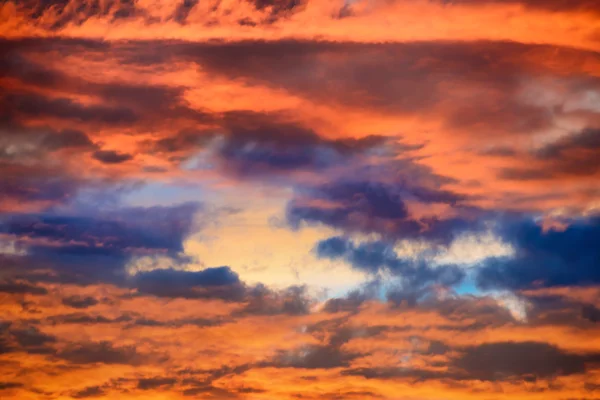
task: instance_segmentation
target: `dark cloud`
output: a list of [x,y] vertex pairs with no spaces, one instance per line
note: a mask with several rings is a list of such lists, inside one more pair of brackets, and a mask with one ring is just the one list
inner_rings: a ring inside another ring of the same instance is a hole
[[594,324],[600,321],[600,311],[592,304],[593,300],[589,301],[591,302],[578,300],[561,295],[555,294],[543,294],[543,289],[541,294],[535,290],[521,292],[519,295],[520,300],[527,304],[527,320],[529,325],[536,326],[562,326],[580,329],[595,329]]
[[159,85],[139,85],[128,83],[107,83],[96,85],[88,90],[102,98],[107,102],[120,104],[138,110],[143,113],[156,112],[167,113],[171,110],[177,111],[182,96],[183,88]]
[[454,366],[464,371],[470,379],[489,380],[502,380],[531,377],[540,378],[549,378],[562,375],[584,374],[587,370],[586,364],[593,362],[600,363],[600,355],[583,355],[567,353],[549,344],[541,342],[501,342],[484,344],[466,349],[463,354],[453,361]]
[[51,117],[69,120],[88,122],[94,122],[117,125],[134,123],[139,119],[133,111],[124,107],[113,107],[102,105],[84,105],[68,98],[48,98],[41,95],[29,93],[13,93],[4,96],[0,99],[0,103],[4,108],[5,113],[18,117],[29,117],[33,116],[38,117]]
[[341,375],[346,376],[355,376],[362,377],[367,379],[396,380],[410,379],[412,381],[419,382],[431,380],[437,380],[445,378],[450,378],[455,381],[452,382],[455,386],[460,378],[458,375],[428,370],[393,367],[375,367],[355,368],[347,369],[341,372]]
[[23,387],[23,384],[18,382],[0,382],[0,391],[14,389]]
[[9,322],[8,324],[4,323],[0,323],[0,353],[23,352],[34,354],[52,354],[55,352],[52,346],[56,341],[55,337],[42,332],[36,327],[32,325],[15,327]]
[[361,333],[346,324],[344,319],[338,319],[325,321],[307,326],[307,333],[320,340],[323,343],[316,345],[308,345],[287,351],[280,351],[272,361],[274,365],[281,367],[311,369],[326,369],[348,367],[353,359],[359,356],[359,354],[345,351],[342,346],[354,337],[362,337],[371,336],[378,332],[377,328],[368,329]]
[[77,25],[81,25],[90,18],[96,17],[100,18],[104,17],[114,20],[129,18],[136,16],[145,17],[143,10],[136,8],[134,0],[110,0],[102,2],[93,1],[87,2],[83,2],[76,7],[72,7],[71,2],[64,0],[53,1],[39,0],[26,0],[18,3],[18,10],[28,17],[30,23],[34,24],[38,24],[50,30],[58,30],[70,24]]
[[[180,49],[184,54],[216,74],[232,77],[243,76],[257,83],[285,89],[313,99],[359,107],[370,107],[393,113],[414,113],[441,112],[449,127],[465,130],[482,129],[506,133],[525,133],[550,127],[553,115],[543,107],[526,104],[519,99],[519,90],[523,78],[537,73],[542,66],[533,66],[518,60],[527,60],[525,53],[547,53],[548,47],[506,43],[479,42],[475,43],[432,42],[376,44],[287,41],[270,42],[248,41],[244,42],[198,46]],[[455,86],[473,88],[473,96],[465,96],[465,92],[453,93],[444,84],[449,76]]]
[[308,134],[303,143],[294,142],[295,138],[286,137],[286,130],[291,127],[272,125],[262,132],[272,132],[276,134],[270,139],[264,137],[258,138],[253,138],[253,134],[258,133],[239,130],[233,131],[234,136],[227,138],[218,151],[228,168],[233,168],[237,174],[242,175],[281,171],[287,171],[297,169],[322,169],[345,162],[349,162],[351,156],[377,143],[382,138],[372,137],[361,139],[353,139],[329,141],[318,137],[315,133]]
[[5,160],[20,164],[27,163],[48,164],[48,158],[52,158],[53,153],[57,151],[71,150],[82,151],[95,149],[96,147],[87,134],[79,130],[71,129],[56,130],[47,126],[27,127],[12,123],[0,124],[0,160]]
[[204,131],[195,129],[184,129],[174,134],[148,143],[151,152],[156,153],[171,153],[184,152],[188,155],[190,151],[196,150],[207,143],[209,141],[214,138],[214,135]]
[[238,275],[228,267],[216,267],[214,268],[209,268],[199,271],[188,271],[169,269],[157,269],[152,271],[139,273],[133,278],[133,282],[140,292],[157,296],[166,297],[207,298],[207,297],[222,298],[228,300],[239,300],[244,294],[244,288],[241,284]]
[[537,156],[541,158],[553,158],[560,157],[571,151],[582,150],[600,149],[600,129],[595,129],[587,128],[573,134],[565,136],[558,140],[543,147],[537,152]]
[[356,312],[363,303],[369,300],[377,299],[380,294],[380,283],[377,279],[363,284],[360,288],[350,291],[346,296],[339,298],[332,298],[326,301],[323,307],[324,311],[329,313],[346,312]]
[[[147,24],[159,22],[160,18],[148,14],[147,10],[139,6],[132,0],[111,0],[104,2],[85,2],[76,7],[69,7],[69,1],[48,2],[43,0],[26,0],[18,4],[18,10],[28,17],[29,23],[42,26],[47,29],[58,30],[68,25],[80,25],[91,18],[106,18],[112,21],[137,17]],[[299,11],[305,2],[297,0],[246,0],[256,9],[268,14],[254,24],[263,23],[269,24]],[[185,25],[189,14],[198,3],[198,0],[179,0],[173,14],[165,16],[165,20],[174,20],[180,24]],[[228,10],[222,5],[216,4],[206,12],[216,15],[213,23],[218,23],[217,15]]]
[[47,254],[94,254],[125,255],[136,249],[140,251],[148,250],[163,251],[175,254],[183,251],[182,242],[194,227],[193,216],[201,207],[196,203],[185,203],[169,207],[163,206],[116,209],[105,213],[98,211],[95,216],[72,215],[63,215],[56,213],[34,214],[14,214],[4,216],[1,221],[0,232],[17,237],[26,236],[30,238],[51,241],[51,245],[40,244],[29,247],[33,253]]
[[289,14],[293,10],[299,8],[302,4],[306,2],[301,0],[249,0],[249,2],[253,3],[257,9],[261,10],[266,8],[270,8],[273,16],[278,16],[282,14]]
[[79,178],[72,176],[62,169],[52,166],[41,168],[40,166],[20,165],[4,162],[0,159],[0,194],[0,210],[5,211],[3,206],[5,201],[9,203],[26,204],[39,202],[60,204],[65,203],[74,198],[80,190],[82,182]]
[[488,156],[501,157],[513,157],[519,155],[518,151],[511,147],[505,146],[496,146],[491,148],[490,148],[481,152],[481,154]]
[[26,282],[10,280],[6,281],[0,282],[0,292],[4,293],[15,294],[45,295],[49,292],[43,287]]
[[98,186],[100,180],[86,179],[76,175],[70,170],[69,166],[72,156],[96,149],[96,145],[87,134],[79,130],[71,129],[56,129],[47,125],[37,126],[27,126],[14,122],[0,122],[0,193],[0,212],[5,208],[14,209],[15,205],[19,205],[27,209],[36,209],[36,205],[46,208],[72,200],[84,185],[91,187]]
[[138,380],[137,388],[143,390],[152,390],[158,388],[165,387],[169,387],[173,385],[177,382],[176,379],[170,378],[156,377],[151,378],[146,378]]
[[401,379],[406,378],[416,381],[442,380],[456,384],[462,381],[474,380],[499,382],[508,381],[513,382],[518,381],[535,382],[539,380],[546,380],[551,381],[559,376],[578,375],[583,376],[600,361],[600,354],[578,354],[566,352],[553,345],[543,342],[498,342],[475,345],[460,349],[450,347],[444,343],[432,341],[422,349],[414,348],[412,352],[414,356],[421,355],[447,355],[449,351],[460,351],[457,355],[451,357],[444,371],[434,371],[417,367],[404,367],[400,368],[388,367],[352,368],[342,371],[342,375],[361,376],[370,379]]
[[[200,327],[204,327],[217,326],[227,322],[227,319],[217,318],[213,319],[201,318],[188,318],[164,321],[160,321],[151,319],[143,318],[139,318],[132,321],[133,325],[154,327],[159,326],[175,327],[179,327],[188,325]],[[121,317],[121,321],[125,319],[125,317]]]
[[[104,82],[88,81],[77,75],[68,75],[60,70],[47,65],[42,65],[30,58],[28,46],[29,42],[16,44],[14,49],[6,51],[5,57],[7,61],[0,69],[6,75],[28,85],[35,85],[42,88],[51,89],[60,88],[61,93],[71,93],[76,95],[95,96],[101,103],[90,111],[105,111],[94,119],[87,113],[77,112],[77,103],[71,102],[71,112],[63,111],[57,115],[53,108],[46,104],[51,100],[35,94],[18,92],[10,95],[19,98],[24,96],[24,102],[33,97],[40,104],[45,104],[44,109],[50,108],[49,114],[61,118],[71,118],[85,122],[126,123],[149,121],[156,123],[156,119],[187,117],[197,122],[202,119],[202,113],[188,108],[182,100],[183,88],[177,86],[155,85],[148,85],[119,81],[110,81]],[[91,51],[96,50],[96,46],[86,43],[65,41],[65,46],[85,47],[81,51]],[[56,42],[46,43],[42,42],[33,46],[39,51],[56,51]],[[5,116],[11,119],[18,117],[18,109],[7,108],[4,112]],[[113,118],[108,118],[107,110],[115,110]],[[118,112],[119,108],[123,110],[120,119]],[[66,99],[61,99],[62,103],[68,103]],[[110,104],[106,108],[101,104]],[[13,92],[7,88],[7,93]],[[103,118],[105,113],[107,117]]]
[[200,395],[208,396],[209,398],[230,399],[237,399],[238,397],[237,393],[229,390],[211,385],[204,385],[200,386],[197,386],[183,390],[182,393],[185,396],[192,396],[196,398]]
[[492,297],[479,297],[466,295],[439,299],[435,297],[430,298],[420,304],[422,308],[438,313],[451,321],[459,322],[471,317],[475,318],[472,324],[466,324],[463,328],[449,327],[445,328],[448,330],[456,329],[470,331],[486,328],[505,326],[517,322],[515,318],[509,310]]
[[346,204],[341,211],[345,214],[361,213],[377,218],[394,220],[395,219],[404,219],[409,215],[406,206],[399,193],[392,188],[376,182],[341,182],[324,186],[318,189],[317,196],[321,195],[325,200],[331,200]]
[[598,7],[598,3],[594,0],[486,0],[482,1],[476,0],[439,0],[446,4],[465,4],[479,6],[479,5],[498,4],[507,4],[521,5],[527,8],[552,12],[568,12],[581,11],[598,13],[600,10]]
[[511,167],[501,170],[500,176],[505,179],[518,180],[547,180],[559,177],[592,177],[600,173],[600,130],[588,128],[566,136],[535,151],[528,155],[531,161],[528,163],[536,166]]
[[498,232],[503,239],[514,247],[516,253],[514,257],[488,260],[478,272],[477,280],[480,287],[488,289],[495,288],[508,288],[515,289],[539,286],[588,285],[600,283],[600,272],[597,267],[600,256],[600,248],[597,244],[600,240],[600,219],[595,217],[586,220],[574,221],[564,230],[549,229],[546,233],[543,228],[533,220],[528,218],[510,219],[501,223]]
[[598,323],[600,322],[600,309],[595,306],[591,304],[585,304],[587,305],[583,305],[581,312],[581,316],[585,319],[591,321],[589,322]]
[[[436,241],[447,242],[456,234],[468,228],[472,228],[477,225],[463,218],[457,217],[442,219],[431,217],[416,219],[409,215],[407,202],[434,203],[444,203],[456,207],[463,200],[463,196],[441,189],[435,189],[420,185],[412,184],[401,177],[395,182],[380,182],[376,180],[360,180],[361,171],[356,171],[356,178],[336,181],[314,187],[299,190],[296,196],[287,206],[286,214],[288,223],[297,229],[302,223],[322,224],[350,231],[356,231],[368,233],[376,232],[392,238],[413,238],[418,237]],[[392,166],[402,167],[395,162],[380,171],[372,170],[373,176],[378,176],[375,172],[381,172],[383,177],[388,168],[392,171]],[[405,163],[409,168],[416,166]],[[435,176],[429,178],[436,180]]]
[[365,327],[353,326],[349,324],[345,318],[338,318],[334,319],[322,321],[306,327],[306,332],[311,335],[321,343],[314,345],[307,345],[291,350],[278,352],[275,358],[268,363],[267,366],[273,365],[279,367],[310,369],[321,369],[346,368],[350,366],[353,360],[361,356],[360,352],[348,351],[342,347],[351,340],[355,338],[362,338],[366,339],[375,336],[385,330],[385,327],[375,326]]
[[198,4],[199,0],[184,0],[179,3],[173,15],[174,20],[181,24],[185,24],[187,17],[194,7]]
[[105,164],[117,164],[125,162],[134,158],[131,154],[123,153],[117,151],[111,150],[99,150],[93,153],[93,158]]
[[279,315],[283,314],[292,315],[305,315],[309,314],[312,301],[311,297],[307,292],[307,288],[303,286],[293,286],[278,291],[272,290],[261,284],[255,286],[247,289],[245,301],[248,303],[239,313],[243,315],[247,314],[254,315]]
[[84,132],[71,129],[66,129],[46,136],[43,141],[43,145],[51,149],[62,149],[69,148],[84,149],[86,148],[91,149],[97,147]]
[[62,303],[70,307],[80,309],[84,309],[95,305],[99,303],[99,302],[96,298],[88,296],[79,296],[78,295],[67,297],[62,299]]
[[51,343],[53,343],[57,340],[52,336],[48,335],[41,332],[35,327],[29,327],[24,329],[16,329],[11,331],[11,333],[18,344],[23,347],[30,348],[38,348]]
[[356,245],[350,240],[340,237],[333,237],[319,242],[316,247],[316,253],[319,258],[340,259],[344,259],[356,268],[368,271],[374,273],[391,265],[396,266],[395,262],[399,261],[395,252],[390,244],[381,241],[367,242]]
[[134,347],[129,346],[123,347],[115,347],[109,342],[103,341],[101,342],[93,342],[78,344],[72,344],[67,348],[57,353],[57,357],[61,358],[74,364],[93,364],[97,363],[110,364],[120,364],[135,365],[141,362],[143,358]]
[[82,390],[75,392],[71,394],[71,397],[78,399],[81,399],[93,397],[97,397],[104,396],[106,393],[104,389],[102,387],[98,386],[91,386]]
[[48,322],[54,325],[61,324],[94,324],[114,323],[121,322],[125,319],[120,318],[113,320],[100,315],[89,315],[81,313],[75,313],[71,314],[59,315],[48,317],[47,320]]
[[[178,205],[166,206],[100,209],[87,209],[83,212],[68,214],[58,210],[33,214],[24,213],[20,214],[13,213],[0,215],[0,232],[21,245],[26,252],[15,260],[22,276],[38,281],[81,284],[108,282],[122,286],[131,285],[125,267],[132,258],[144,257],[153,262],[159,262],[158,258],[174,265],[182,265],[190,262],[190,258],[183,253],[183,242],[196,228],[195,215],[202,207],[197,203],[184,203]],[[65,299],[68,305],[79,307],[93,304],[93,299]],[[39,275],[34,272],[42,266],[53,273]],[[16,286],[12,290],[32,290],[34,289]],[[6,290],[12,289],[7,285]]]
[[341,258],[345,256],[347,252],[351,250],[352,243],[345,238],[338,236],[325,239],[317,243],[316,249],[316,254],[321,258],[327,258],[332,259]]
[[[234,376],[242,374],[255,366],[251,364],[241,364],[239,365],[224,365],[218,368],[203,370],[193,370],[185,369],[178,372],[182,376],[181,383],[182,387],[187,387],[181,392],[185,396],[196,396],[204,394],[217,398],[239,398],[239,393],[236,389],[227,390],[216,386],[212,383],[221,378]],[[199,375],[203,378],[198,378]]]
[[[157,23],[161,19],[148,14],[146,8],[138,6],[134,0],[110,0],[103,2],[85,2],[75,7],[70,7],[68,1],[61,0],[56,2],[49,2],[42,0],[26,0],[18,4],[18,10],[28,18],[28,22],[35,25],[39,25],[50,30],[58,30],[63,28],[67,25],[81,25],[91,18],[104,18],[114,21],[123,19],[136,18],[141,19],[145,24]],[[264,12],[270,10],[267,16],[256,23],[270,23],[298,11],[304,2],[296,0],[247,0],[253,7]],[[166,21],[172,19],[185,26],[189,14],[198,3],[198,0],[179,0],[173,13],[165,17]],[[207,12],[210,14],[228,11],[224,6],[216,4]],[[216,17],[214,23],[218,23]]]
[[0,66],[0,71],[4,76],[12,78],[22,82],[41,87],[55,87],[60,84],[63,84],[65,80],[64,74],[31,61],[24,55],[34,48],[40,49],[45,46],[36,41],[26,40],[28,39],[13,41],[2,39],[2,43],[0,53],[3,57],[3,62]]
[[277,358],[275,363],[281,367],[285,367],[309,369],[326,369],[343,367],[347,367],[351,360],[356,356],[343,352],[338,346],[326,345],[321,346],[308,346],[292,351],[282,352]]
[[384,396],[374,392],[366,390],[358,390],[354,391],[342,391],[338,392],[324,393],[322,397],[323,399],[332,400],[339,400],[352,399],[356,398],[357,399],[362,399],[366,398],[373,399],[384,398]]
[[386,138],[379,136],[371,136],[360,138],[327,139],[284,113],[260,113],[248,111],[230,111],[223,114],[214,114],[208,118],[219,128],[209,128],[204,130],[192,129],[183,129],[176,134],[149,143],[151,151],[166,153],[182,152],[187,156],[193,156],[193,152],[209,144],[213,147],[215,161],[220,163],[224,170],[242,176],[258,175],[302,169],[320,170],[349,161],[352,156],[357,156],[386,143]]

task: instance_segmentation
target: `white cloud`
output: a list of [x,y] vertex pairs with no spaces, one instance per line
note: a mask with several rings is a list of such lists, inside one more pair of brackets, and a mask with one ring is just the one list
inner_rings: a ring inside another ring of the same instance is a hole
[[488,258],[495,257],[509,257],[514,255],[514,248],[509,244],[504,242],[490,231],[480,234],[469,233],[459,236],[446,248],[440,251],[433,259],[434,263],[439,265],[444,264],[455,264],[467,267],[472,267]]
[[17,256],[23,256],[27,255],[27,250],[21,245],[14,240],[4,238],[0,238],[0,255]]
[[523,322],[527,322],[527,315],[528,303],[523,299],[517,296],[510,292],[494,292],[490,294],[498,303],[498,304],[507,309],[516,320]]

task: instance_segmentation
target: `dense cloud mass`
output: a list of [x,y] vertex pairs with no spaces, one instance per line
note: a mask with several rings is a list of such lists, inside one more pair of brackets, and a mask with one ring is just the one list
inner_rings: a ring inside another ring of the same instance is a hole
[[600,396],[600,7],[595,0],[200,0],[9,0],[0,3],[0,399],[23,399],[448,400],[597,400]]
[[502,261],[491,259],[483,267],[478,276],[480,285],[484,287],[506,287],[512,289],[518,289],[536,286],[594,285],[599,282],[600,276],[597,267],[600,256],[600,251],[598,245],[600,238],[600,219],[592,218],[584,221],[576,221],[562,229],[551,229],[545,232],[538,224],[531,220],[509,221],[502,229],[502,235],[508,240],[513,242],[517,251],[514,258]]

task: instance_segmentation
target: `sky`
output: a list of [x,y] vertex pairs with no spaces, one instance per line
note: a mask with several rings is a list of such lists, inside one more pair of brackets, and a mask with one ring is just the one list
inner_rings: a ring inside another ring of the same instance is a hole
[[0,399],[291,400],[600,400],[600,6],[597,0],[8,0],[0,2]]

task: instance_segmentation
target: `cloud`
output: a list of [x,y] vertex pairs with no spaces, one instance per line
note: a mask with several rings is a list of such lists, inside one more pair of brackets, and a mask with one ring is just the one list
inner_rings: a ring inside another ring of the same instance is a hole
[[0,282],[0,292],[14,294],[23,294],[40,295],[44,295],[48,293],[47,289],[43,287],[31,284],[32,283],[9,280],[10,281],[6,281]]
[[76,392],[71,395],[73,397],[77,399],[102,396],[106,393],[105,392],[100,386],[91,386]]
[[[43,213],[11,213],[0,216],[0,232],[14,240],[27,250],[22,256],[12,258],[24,276],[35,280],[84,283],[101,282],[112,282],[125,286],[129,285],[126,267],[130,261],[139,257],[162,257],[171,261],[174,266],[190,262],[189,256],[185,255],[183,243],[188,236],[200,228],[196,223],[196,215],[203,207],[197,203],[184,203],[171,206],[108,208],[85,208],[75,211],[57,209]],[[93,305],[95,300],[87,296],[65,298],[64,304],[78,308]],[[7,282],[6,290],[29,292],[39,292],[46,289]],[[53,272],[35,275],[42,266]]]
[[555,0],[546,1],[534,0],[510,0],[506,1],[502,0],[488,0],[481,2],[470,0],[451,0],[446,3],[457,4],[466,4],[478,6],[482,5],[511,3],[517,5],[521,5],[528,8],[554,12],[575,12],[579,11],[598,12],[597,4],[592,0],[577,0],[573,1]]
[[20,117],[34,116],[49,117],[78,121],[89,122],[96,122],[115,125],[132,123],[136,121],[137,117],[134,112],[126,108],[117,108],[101,105],[84,105],[68,98],[47,98],[36,94],[26,93],[15,93],[3,96],[0,101],[4,106],[7,113]]
[[117,151],[111,150],[99,150],[93,153],[93,158],[105,164],[119,164],[133,159],[133,155],[125,153],[121,153]]
[[16,382],[0,382],[0,390],[8,390],[22,387],[23,385],[23,384]]
[[319,257],[333,259],[343,259],[353,267],[375,275],[385,273],[400,278],[389,291],[387,295],[390,300],[399,303],[406,300],[413,305],[418,299],[430,294],[431,285],[437,284],[445,286],[453,286],[461,282],[465,276],[465,272],[459,267],[455,265],[443,265],[435,266],[423,259],[417,260],[403,258],[396,253],[393,245],[382,241],[363,242],[356,244],[352,241],[341,237],[334,237],[318,242],[314,249]]
[[77,344],[73,344],[69,347],[57,353],[57,357],[74,364],[94,364],[98,363],[109,364],[124,364],[135,365],[142,361],[142,356],[138,354],[135,348],[131,346],[123,347],[115,347],[109,342],[103,341],[101,342],[93,342]]
[[34,158],[44,158],[57,151],[74,150],[82,151],[95,149],[95,145],[91,140],[87,134],[79,130],[71,129],[55,130],[48,126],[38,127],[26,127],[15,124],[3,124],[0,128],[0,159],[21,163],[35,162]]
[[[185,203],[169,207],[158,206],[145,208],[141,207],[119,209],[108,212],[99,211],[96,216],[74,215],[62,215],[56,212],[50,212],[42,214],[21,214],[5,215],[2,222],[2,232],[19,238],[26,236],[34,241],[32,247],[39,251],[58,252],[71,252],[86,251],[122,255],[132,250],[152,249],[175,253],[183,250],[182,241],[193,230],[193,216],[200,208],[199,203]],[[39,245],[34,243],[36,239],[40,239]]]
[[[289,202],[286,212],[288,223],[293,227],[298,227],[302,223],[319,223],[352,232],[375,233],[397,238],[414,238],[418,237],[445,242],[449,241],[453,236],[471,224],[465,219],[458,217],[443,219],[436,217],[415,218],[410,213],[407,203],[442,204],[457,205],[464,197],[446,190],[429,188],[425,186],[414,185],[401,179],[396,182],[381,182],[376,179],[360,180],[361,171],[355,171],[355,179],[343,179],[300,190],[297,196]],[[382,168],[373,167],[372,177],[383,176],[388,169],[405,165],[418,171],[420,167],[407,163],[393,163]],[[438,177],[430,175],[430,179],[437,181]],[[423,175],[428,176],[427,171],[419,171]]]
[[584,305],[582,308],[582,314],[581,314],[583,318],[590,321],[594,323],[596,323],[600,322],[600,309],[594,306],[595,305],[587,304],[589,305]]
[[573,222],[563,230],[551,229],[546,231],[538,224],[532,220],[527,218],[506,221],[500,229],[500,236],[515,249],[515,257],[488,260],[478,273],[477,279],[479,285],[483,288],[503,288],[516,289],[540,286],[594,285],[599,282],[600,277],[595,266],[600,255],[596,245],[600,232],[598,218],[592,218]]
[[296,170],[321,170],[342,164],[375,148],[384,145],[386,141],[385,137],[373,135],[361,138],[344,138],[328,139],[285,113],[262,113],[250,111],[229,111],[222,114],[216,113],[206,116],[218,128],[196,129],[184,129],[173,135],[148,143],[152,152],[183,154],[184,157],[194,157],[194,151],[205,151],[213,163],[219,166],[225,171],[241,177],[259,177],[270,174],[294,172]]
[[559,375],[584,374],[587,370],[586,365],[590,362],[598,362],[600,359],[598,355],[580,355],[567,353],[545,343],[527,342],[500,342],[471,347],[454,361],[455,366],[465,371],[471,379],[492,380],[503,380],[512,378],[531,379],[546,378]]
[[57,340],[52,336],[48,335],[41,332],[35,327],[29,327],[25,329],[12,330],[11,333],[14,337],[16,341],[20,346],[28,348],[39,348],[47,344],[55,342]]
[[600,117],[598,7],[590,0],[387,1],[271,0],[78,1],[12,0],[0,5],[0,253],[0,398],[144,398],[411,399],[588,399],[599,389],[600,293],[597,169]]
[[314,302],[306,286],[292,286],[282,290],[272,290],[261,284],[248,288],[245,300],[247,303],[240,313],[251,315],[279,315],[283,314],[288,315],[306,315],[310,313],[310,309]]
[[0,211],[9,212],[20,206],[31,207],[39,206],[46,209],[50,205],[67,202],[76,196],[82,184],[78,178],[72,176],[62,169],[54,166],[42,169],[37,166],[17,165],[0,161],[0,169],[3,173],[0,178],[0,189],[4,195],[0,202]]
[[62,299],[62,303],[70,307],[79,309],[83,309],[94,306],[100,302],[96,298],[89,296],[84,297],[75,295],[75,296],[66,297]]
[[[525,133],[551,127],[552,117],[544,108],[522,102],[519,97],[520,79],[531,72],[530,68],[541,68],[519,63],[526,51],[545,53],[544,47],[530,47],[515,43],[472,42],[467,44],[456,42],[426,42],[373,44],[300,41],[248,41],[227,44],[197,46],[195,51],[184,49],[199,64],[217,74],[228,77],[241,75],[257,83],[285,89],[319,101],[340,103],[347,106],[373,108],[386,112],[411,114],[434,112],[441,115],[449,128],[467,131],[474,128],[483,128],[505,134]],[[465,89],[453,91],[442,83],[445,75],[452,75],[455,83]],[[314,76],[318,73],[320,84],[315,84]],[[477,106],[472,106],[478,97]],[[241,57],[240,63],[233,62]]]
[[139,389],[146,390],[152,390],[158,388],[165,387],[169,387],[176,383],[176,379],[170,378],[154,377],[156,378],[147,378],[139,380],[137,386]]
[[353,356],[342,353],[338,347],[332,346],[313,346],[311,347],[301,348],[296,351],[290,352],[280,355],[277,362],[287,367],[307,369],[326,369],[344,367],[348,366]]
[[199,271],[188,271],[169,269],[158,269],[151,271],[138,273],[133,279],[136,287],[141,293],[152,294],[157,296],[170,297],[201,298],[207,298],[211,297],[235,300],[243,296],[243,287],[240,287],[239,276],[228,267],[216,267],[214,268],[209,268]]
[[563,137],[534,151],[530,156],[537,167],[515,167],[507,168],[501,171],[501,176],[507,179],[520,180],[547,180],[559,177],[595,177],[600,170],[600,166],[598,162],[600,150],[600,130],[587,128]]

